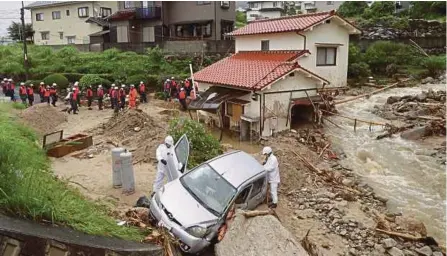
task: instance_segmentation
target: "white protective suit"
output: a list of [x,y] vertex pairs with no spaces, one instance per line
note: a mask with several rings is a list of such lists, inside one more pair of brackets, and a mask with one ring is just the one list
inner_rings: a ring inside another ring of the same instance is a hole
[[[156,158],[158,162],[157,167],[157,172],[156,177],[154,181],[153,188],[153,192],[157,192],[163,185],[164,178],[167,174],[168,170],[168,165],[163,165],[162,160],[168,161],[168,154],[172,154],[175,160],[176,159],[177,159],[175,154],[174,145],[172,145],[169,149],[165,144],[161,144],[157,147],[156,154]],[[181,170],[182,164],[177,162],[178,161],[174,161],[175,167],[177,170]]]
[[268,181],[270,185],[270,191],[272,199],[272,204],[277,204],[278,200],[278,198],[277,194],[278,184],[280,183],[279,164],[277,159],[276,156],[271,153],[266,162],[264,165],[264,169],[268,172]]

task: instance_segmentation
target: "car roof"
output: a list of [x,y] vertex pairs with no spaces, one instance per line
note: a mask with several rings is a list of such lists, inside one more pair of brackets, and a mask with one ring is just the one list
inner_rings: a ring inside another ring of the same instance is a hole
[[241,151],[234,151],[217,157],[207,162],[211,167],[221,175],[232,185],[237,188],[243,183],[249,179],[259,174],[264,172],[263,166],[252,156],[245,152]]

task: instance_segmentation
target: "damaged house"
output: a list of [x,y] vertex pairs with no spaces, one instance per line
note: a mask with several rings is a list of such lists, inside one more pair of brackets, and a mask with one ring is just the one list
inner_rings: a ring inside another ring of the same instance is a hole
[[315,110],[315,104],[322,101],[321,91],[333,88],[345,87],[347,82],[349,39],[349,34],[360,34],[360,30],[333,12],[327,12],[307,14],[252,22],[244,27],[227,34],[236,40],[235,54],[211,65],[195,73],[194,78],[200,85],[200,96],[189,105],[190,109],[202,110],[198,112],[214,113],[220,127],[239,132],[242,139],[246,139],[253,134],[264,136],[270,136],[276,132],[290,129],[293,124],[310,121]]

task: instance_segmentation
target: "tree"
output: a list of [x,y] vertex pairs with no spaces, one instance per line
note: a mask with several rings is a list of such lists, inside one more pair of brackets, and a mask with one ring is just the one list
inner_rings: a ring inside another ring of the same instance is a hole
[[346,1],[340,6],[337,12],[339,14],[344,17],[353,17],[362,15],[365,9],[368,8],[366,1]]
[[293,2],[285,2],[284,5],[286,15],[289,16],[296,15],[297,13],[296,6],[295,8],[295,3]]
[[416,2],[411,2],[412,7],[409,9],[411,19],[412,18],[426,18],[431,19],[429,18],[445,17],[446,9],[446,2],[444,1],[414,1]]
[[[11,25],[7,28],[9,35],[13,40],[17,40],[21,41],[22,39],[22,26],[20,22],[15,22],[13,21]],[[27,39],[31,39],[32,40],[34,33],[32,26],[32,24],[28,23],[29,24],[25,24],[25,35]]]
[[238,28],[242,27],[246,25],[247,21],[246,13],[238,11],[236,11],[236,28]]

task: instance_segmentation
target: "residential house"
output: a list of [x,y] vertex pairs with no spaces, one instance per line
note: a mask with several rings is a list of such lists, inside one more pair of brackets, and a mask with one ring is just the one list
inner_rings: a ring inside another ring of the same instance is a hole
[[248,9],[246,9],[247,21],[248,22],[255,21],[253,20],[265,19],[278,18],[285,15],[285,5],[283,1],[248,1]]
[[309,13],[324,12],[338,9],[344,1],[301,1],[299,5],[297,5],[301,7],[297,9],[299,10],[299,11],[304,14]]
[[153,44],[171,40],[225,40],[224,34],[233,30],[235,19],[235,1],[163,1],[123,1],[119,3],[119,10],[109,17],[110,27],[110,38],[112,43],[144,43]]
[[107,24],[102,18],[109,16],[118,9],[118,2],[106,1],[38,1],[30,4],[24,8],[31,10],[32,22],[33,28],[35,32],[34,37],[34,43],[37,45],[54,45],[77,44],[89,44],[90,40],[89,35],[103,31]]
[[194,80],[198,82],[201,93],[197,100],[191,101],[190,108],[214,113],[219,122],[221,127],[238,131],[243,139],[254,133],[263,136],[268,136],[279,131],[290,129],[291,125],[308,119],[315,109],[314,104],[322,100],[320,92],[329,88],[337,88],[346,86],[347,78],[349,39],[349,34],[360,34],[360,30],[335,13],[335,11],[318,13],[298,15],[266,20],[255,21],[228,34],[235,38],[236,44],[236,53],[199,71],[194,74]]

